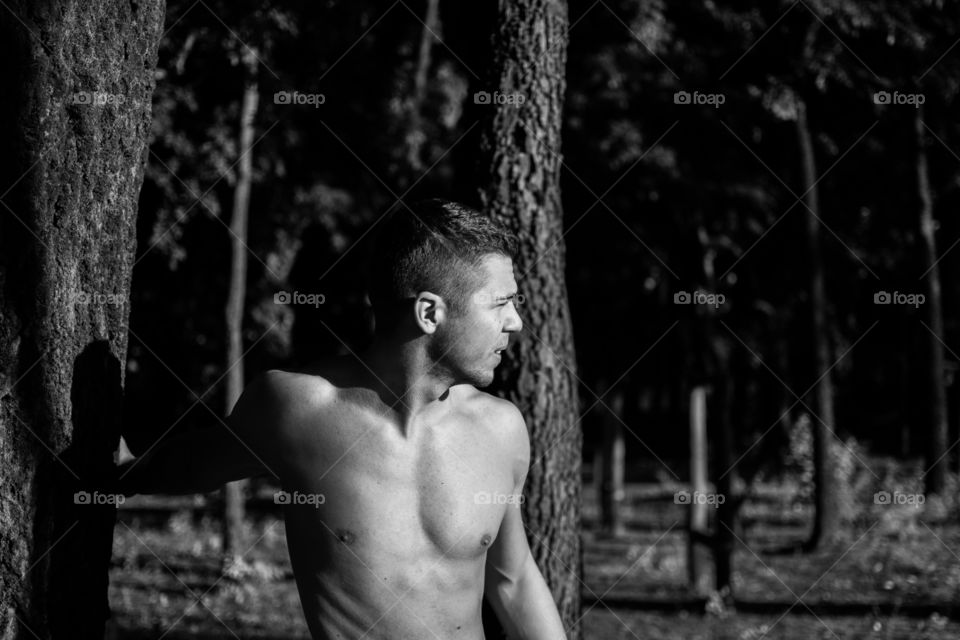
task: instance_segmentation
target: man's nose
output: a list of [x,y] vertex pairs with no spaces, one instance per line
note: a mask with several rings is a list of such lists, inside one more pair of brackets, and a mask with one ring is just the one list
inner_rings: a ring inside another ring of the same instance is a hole
[[523,323],[516,308],[512,302],[510,308],[511,312],[508,316],[507,320],[504,326],[504,330],[508,332],[518,332],[523,328]]

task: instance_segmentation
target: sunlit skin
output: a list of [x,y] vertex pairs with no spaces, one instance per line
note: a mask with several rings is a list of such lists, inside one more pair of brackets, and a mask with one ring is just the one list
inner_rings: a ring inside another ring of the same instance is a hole
[[[154,453],[125,465],[127,487],[140,492],[185,493],[211,490],[230,480],[272,472],[292,498],[283,508],[290,556],[307,623],[314,639],[482,639],[481,602],[485,592],[510,637],[559,640],[565,636],[554,601],[529,551],[519,501],[530,460],[528,434],[521,414],[511,403],[476,389],[490,384],[511,334],[521,330],[522,322],[515,306],[517,287],[510,258],[488,253],[477,267],[480,285],[457,315],[438,294],[423,290],[410,301],[409,314],[395,332],[381,332],[363,355],[329,359],[301,372],[268,371],[247,387],[228,421],[237,437],[225,432],[159,446]],[[203,459],[184,476],[182,464],[167,464],[167,458],[181,460],[185,449]]]

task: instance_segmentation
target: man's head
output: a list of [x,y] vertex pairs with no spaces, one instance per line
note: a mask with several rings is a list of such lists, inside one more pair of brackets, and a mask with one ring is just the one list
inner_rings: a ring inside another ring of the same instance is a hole
[[494,352],[507,343],[507,333],[519,330],[522,325],[513,303],[518,292],[511,265],[518,245],[515,236],[476,210],[450,201],[434,199],[397,209],[379,225],[369,279],[369,291],[375,314],[378,335],[386,336],[398,330],[411,329],[421,336],[430,336],[427,349],[431,360],[446,367],[455,379],[482,386],[491,383],[493,368],[500,359]]
[[413,299],[420,292],[429,291],[443,298],[449,313],[459,314],[465,310],[468,298],[482,285],[480,266],[481,258],[492,253],[514,259],[517,243],[515,236],[476,210],[454,202],[438,199],[432,199],[397,208],[379,224],[369,280],[369,293],[375,312],[388,314]]

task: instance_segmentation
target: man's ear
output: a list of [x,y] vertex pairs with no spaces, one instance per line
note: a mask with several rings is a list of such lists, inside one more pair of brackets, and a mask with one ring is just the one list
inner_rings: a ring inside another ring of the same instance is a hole
[[433,334],[436,330],[440,323],[444,322],[447,313],[446,304],[440,296],[427,291],[417,293],[414,307],[415,321],[422,331],[427,334]]

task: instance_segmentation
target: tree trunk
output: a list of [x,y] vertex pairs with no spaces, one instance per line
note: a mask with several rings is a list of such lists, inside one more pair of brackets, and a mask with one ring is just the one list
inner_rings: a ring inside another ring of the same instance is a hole
[[933,201],[929,180],[926,150],[926,139],[922,106],[915,109],[915,128],[917,147],[917,187],[921,207],[919,212],[923,262],[927,279],[927,298],[926,303],[929,325],[927,334],[930,396],[930,427],[929,468],[926,475],[928,493],[941,493],[946,487],[948,468],[948,429],[947,400],[944,376],[945,370],[943,341],[944,333],[941,300],[941,289],[935,237],[935,223],[933,215]]
[[707,481],[708,463],[707,436],[707,390],[705,386],[699,385],[691,389],[689,401],[690,467],[690,497],[688,513],[688,536],[687,559],[688,585],[692,592],[702,596],[709,592],[708,556],[702,542],[709,536],[708,505],[704,502],[698,502],[694,498],[698,493],[705,495],[708,491]]
[[608,397],[607,407],[603,408],[603,474],[600,498],[602,527],[609,536],[618,537],[624,535],[624,527],[622,515],[622,505],[625,495],[624,483],[625,467],[625,453],[624,430],[622,420],[624,404],[624,395],[621,390],[613,389]]
[[553,0],[519,0],[500,3],[493,38],[492,88],[504,94],[524,97],[485,104],[491,119],[483,130],[480,154],[482,207],[497,221],[511,228],[520,238],[520,254],[514,269],[525,300],[520,309],[525,325],[499,371],[501,387],[524,414],[531,434],[531,465],[527,481],[524,515],[533,554],[554,596],[571,640],[579,640],[580,594],[580,471],[582,434],[579,427],[575,356],[564,269],[563,221],[559,181],[561,168],[560,141],[568,21],[566,2]]
[[797,96],[797,115],[796,126],[801,153],[804,196],[806,207],[806,226],[810,263],[811,290],[810,295],[812,322],[814,361],[814,375],[820,380],[815,386],[815,399],[816,415],[812,417],[815,474],[815,512],[813,528],[806,545],[808,549],[816,548],[821,541],[834,539],[840,532],[841,480],[834,475],[839,467],[835,459],[833,388],[831,372],[831,352],[826,311],[827,306],[824,275],[819,238],[819,202],[816,184],[816,166],[812,138],[807,119],[806,106],[803,100]]
[[[729,594],[732,570],[733,532],[735,525],[736,509],[731,490],[736,464],[733,453],[733,425],[731,419],[731,406],[735,379],[746,385],[745,377],[737,377],[731,369],[732,352],[717,329],[717,307],[707,305],[704,314],[704,340],[712,363],[711,372],[713,395],[712,416],[714,452],[713,458],[717,474],[715,486],[718,502],[711,543],[711,548],[714,565],[714,582],[716,590]],[[715,266],[717,250],[704,225],[698,227],[698,237],[703,250],[702,265],[706,290],[715,295],[719,293]]]
[[[252,177],[252,148],[254,137],[254,121],[257,113],[259,97],[257,81],[258,60],[255,51],[246,46],[243,61],[245,76],[245,86],[242,103],[238,152],[241,155],[235,187],[231,225],[231,276],[225,315],[228,339],[226,360],[227,376],[225,399],[225,412],[229,414],[242,393],[244,381],[243,348],[242,327],[243,323],[247,268],[247,239],[249,200]],[[229,483],[224,487],[223,564],[227,567],[239,560],[245,550],[244,537],[245,495],[246,479]]]
[[737,475],[734,451],[734,433],[733,414],[743,421],[745,412],[735,412],[735,401],[735,397],[745,392],[749,372],[742,369],[738,372],[733,363],[740,360],[735,352],[722,361],[725,375],[718,377],[716,387],[716,421],[717,427],[713,460],[718,471],[715,489],[718,499],[716,511],[716,524],[714,528],[713,553],[715,573],[715,589],[729,596],[732,585],[734,538],[739,503],[733,494],[733,480]]
[[603,521],[602,493],[605,474],[604,465],[604,446],[603,435],[601,432],[600,440],[595,447],[593,452],[592,469],[592,484],[593,494],[597,497],[598,511],[598,523]]
[[163,1],[78,3],[11,0],[0,12],[0,76],[4,81],[4,98],[0,103],[0,331],[0,569],[0,638],[102,638],[108,610],[107,590],[116,497],[103,492],[114,472],[113,455],[119,443],[131,280],[136,243],[136,215],[147,150],[158,43],[164,19]]
[[411,171],[423,171],[424,165],[421,156],[421,151],[426,139],[426,135],[423,129],[423,110],[428,82],[432,48],[435,39],[439,34],[439,0],[427,0],[427,7],[422,31],[414,77],[414,84],[409,113],[409,124],[406,138],[407,154],[407,163]]

